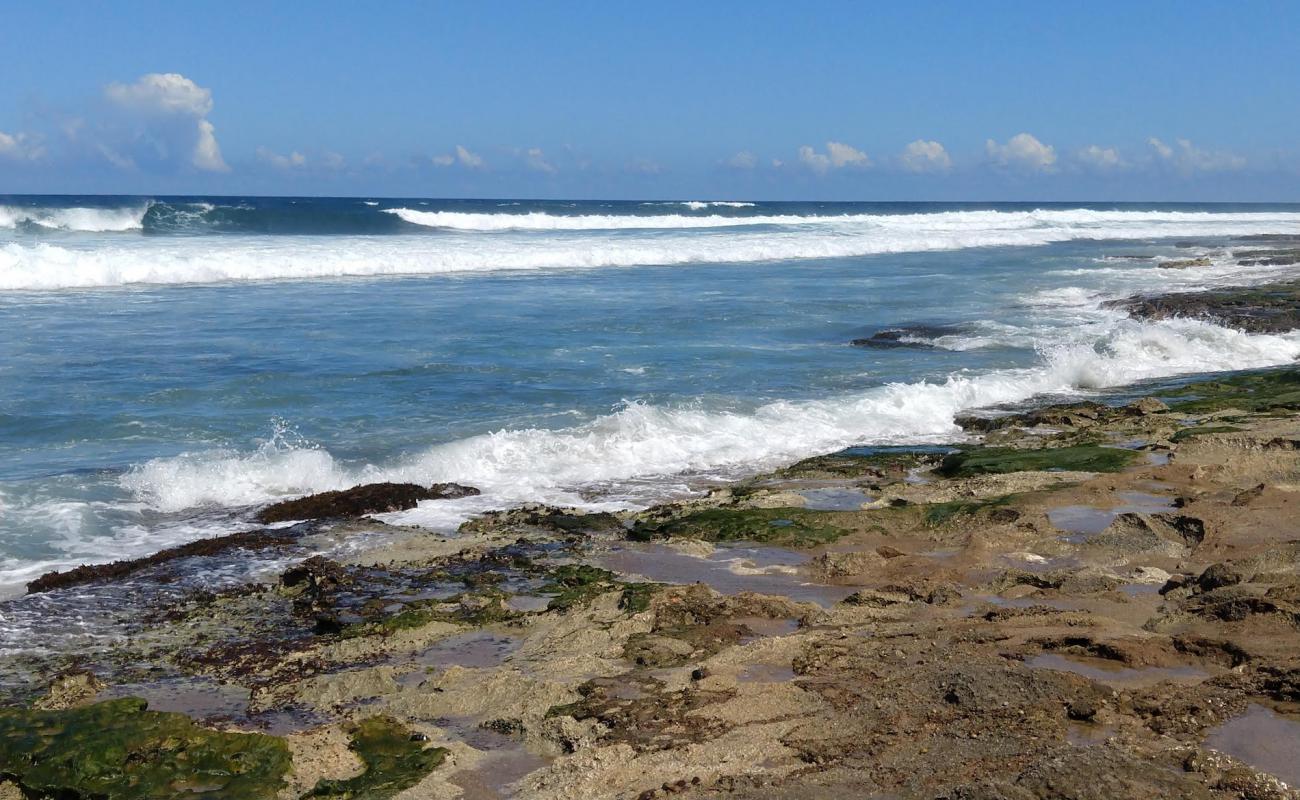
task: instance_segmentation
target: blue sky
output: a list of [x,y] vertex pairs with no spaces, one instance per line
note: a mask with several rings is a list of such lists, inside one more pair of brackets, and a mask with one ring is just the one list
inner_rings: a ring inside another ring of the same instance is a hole
[[1300,200],[1300,2],[689,3],[501,2],[416,3],[73,2],[7,3],[0,49],[0,192],[207,193],[631,198]]

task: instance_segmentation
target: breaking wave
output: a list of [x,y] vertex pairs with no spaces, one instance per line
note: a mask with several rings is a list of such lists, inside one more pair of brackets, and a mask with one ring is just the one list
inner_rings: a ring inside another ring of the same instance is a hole
[[943,381],[890,384],[854,394],[818,400],[772,402],[747,411],[725,411],[696,406],[665,407],[636,403],[573,428],[502,430],[440,445],[395,464],[344,464],[322,449],[275,440],[252,453],[213,451],[151,461],[127,473],[122,484],[140,501],[167,512],[210,506],[237,506],[379,480],[427,482],[455,480],[481,487],[485,495],[464,503],[442,501],[408,514],[405,520],[453,524],[474,511],[528,501],[581,505],[638,504],[662,495],[665,483],[681,475],[727,477],[855,443],[898,444],[950,441],[960,433],[953,420],[963,410],[1030,399],[1036,395],[1087,392],[1149,379],[1199,372],[1256,368],[1288,363],[1300,356],[1300,335],[1250,335],[1199,321],[1173,320],[1151,323],[1122,320],[1096,340],[1055,347],[1037,367],[952,375]]
[[[0,290],[43,290],[147,284],[177,284],[370,276],[693,264],[712,264],[831,258],[997,246],[1036,246],[1077,239],[1154,239],[1171,237],[1290,233],[1300,230],[1300,214],[1281,212],[1228,213],[1107,211],[965,211],[922,214],[814,216],[559,215],[543,213],[472,213],[368,208],[357,203],[359,211],[338,211],[343,216],[368,215],[377,234],[394,225],[412,228],[403,218],[420,219],[449,232],[495,232],[491,237],[466,235],[356,236],[289,235],[265,237],[173,238],[163,247],[145,237],[100,237],[91,245],[65,241],[11,242],[0,246]],[[244,214],[289,231],[303,220],[290,211],[269,219],[256,208],[154,206],[146,214],[149,230],[161,230],[166,219],[180,228],[194,229],[187,215],[205,218],[209,226]]]

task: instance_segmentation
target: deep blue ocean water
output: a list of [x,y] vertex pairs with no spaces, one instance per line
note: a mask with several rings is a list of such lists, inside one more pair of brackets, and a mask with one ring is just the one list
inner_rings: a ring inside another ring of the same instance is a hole
[[[788,460],[853,444],[949,441],[955,412],[1047,393],[1086,393],[1154,377],[1285,363],[1300,355],[1300,337],[1239,334],[1201,321],[1135,322],[1102,307],[1102,301],[1138,292],[1261,282],[1287,274],[1286,268],[1236,266],[1232,252],[1256,246],[1239,236],[1300,232],[1300,206],[983,204],[637,203],[345,199],[0,197],[0,593],[54,567],[140,555],[193,538],[249,528],[248,511],[273,499],[372,480],[459,481],[483,488],[480,498],[429,504],[391,519],[448,530],[471,513],[531,500],[612,508],[641,504]],[[881,349],[850,346],[849,341],[893,329],[905,346]],[[1210,267],[1162,270],[1159,260],[1209,256]]]

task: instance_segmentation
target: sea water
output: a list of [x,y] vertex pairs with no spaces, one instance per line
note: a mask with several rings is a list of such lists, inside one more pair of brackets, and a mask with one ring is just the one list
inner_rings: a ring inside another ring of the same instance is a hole
[[[472,513],[532,501],[599,508],[636,507],[790,460],[851,445],[950,441],[959,434],[952,417],[965,409],[1053,394],[1086,394],[1144,379],[1288,363],[1300,355],[1298,335],[1248,335],[1201,321],[1137,322],[1102,304],[1126,295],[1263,282],[1292,274],[1294,267],[1236,266],[1233,252],[1263,246],[1238,237],[1300,233],[1300,206],[684,202],[563,202],[405,199],[0,197],[0,595],[50,569],[137,556],[193,539],[250,528],[249,511],[272,500],[378,480],[467,483],[484,491],[479,497],[429,503],[386,519],[450,532]],[[1161,259],[1211,258],[1211,266],[1164,269]],[[892,348],[849,344],[891,330]]]

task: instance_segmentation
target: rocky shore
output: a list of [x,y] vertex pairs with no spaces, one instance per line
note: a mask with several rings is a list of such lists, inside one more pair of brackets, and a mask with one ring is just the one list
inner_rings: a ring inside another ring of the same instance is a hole
[[[367,515],[473,491],[469,486],[374,486],[252,511],[250,531],[133,561],[44,576],[30,590],[49,598],[109,582],[130,582],[143,597],[214,554],[282,552],[287,562],[278,579],[214,591],[180,591],[142,609],[132,636],[94,654],[28,653],[0,666],[6,705],[0,712],[0,797],[414,798],[908,798],[984,800],[1051,798],[1298,798],[1300,781],[1300,366],[1202,378],[1121,404],[1082,402],[1031,409],[990,409],[958,419],[966,435],[949,447],[847,448],[687,500],[620,515],[529,506],[473,519],[453,537],[386,525]],[[1135,315],[1196,314],[1257,331],[1297,327],[1295,284],[1126,302]],[[312,537],[378,535],[384,545],[330,558],[315,554]]]

